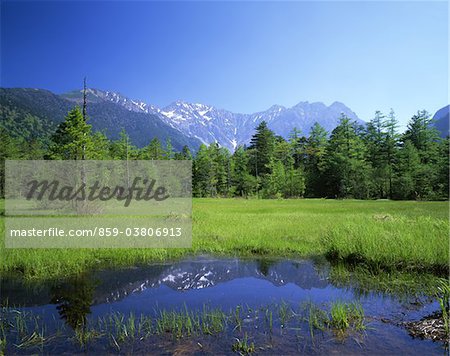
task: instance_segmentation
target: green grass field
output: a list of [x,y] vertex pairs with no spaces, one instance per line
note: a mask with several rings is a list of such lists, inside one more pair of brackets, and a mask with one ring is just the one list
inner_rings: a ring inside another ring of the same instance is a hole
[[[179,258],[186,255],[207,254],[237,256],[303,257],[325,255],[336,260],[360,263],[372,268],[447,273],[449,260],[449,202],[329,200],[312,199],[284,200],[202,199],[193,199],[193,244],[191,249],[8,249],[2,247],[0,272],[18,272],[26,278],[49,278],[81,272],[91,268],[128,265]],[[2,218],[1,223],[2,239],[4,226]]]

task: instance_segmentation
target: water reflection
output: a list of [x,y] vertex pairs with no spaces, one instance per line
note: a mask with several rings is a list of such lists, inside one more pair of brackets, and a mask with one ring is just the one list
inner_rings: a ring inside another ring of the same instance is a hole
[[[244,324],[253,321],[257,323],[258,328],[248,329],[262,345],[268,341],[264,338],[270,334],[271,347],[279,347],[280,354],[298,351],[299,337],[308,339],[308,329],[300,318],[301,329],[284,330],[280,340],[261,328],[273,310],[274,325],[282,325],[276,320],[278,313],[276,307],[286,303],[296,310],[306,303],[313,303],[323,309],[329,309],[332,301],[360,302],[368,319],[375,327],[367,330],[371,344],[363,346],[373,353],[379,352],[383,347],[387,352],[413,350],[417,348],[405,330],[397,325],[408,320],[417,320],[438,308],[437,303],[417,304],[417,296],[424,294],[433,277],[416,275],[387,273],[371,274],[361,268],[330,264],[323,260],[278,260],[274,259],[244,260],[234,258],[222,259],[198,257],[174,263],[155,264],[129,268],[98,271],[60,280],[36,283],[26,282],[14,276],[3,277],[1,281],[1,301],[3,305],[16,306],[43,316],[43,322],[50,326],[58,316],[78,334],[89,336],[89,329],[96,321],[114,314],[157,317],[160,310],[202,310],[205,305],[225,311],[235,310],[237,306],[245,306],[246,310],[263,311],[261,315],[254,317],[242,314]],[[212,354],[230,349],[230,342],[244,334],[234,335],[235,329],[230,329],[220,338],[215,338],[209,345]],[[324,341],[319,352],[327,353],[339,350],[343,353],[360,352],[360,345],[347,340],[344,347]],[[74,351],[62,342],[55,341],[51,354]],[[442,348],[424,342],[419,345],[424,355]],[[134,349],[129,352],[146,353],[153,347],[143,342],[142,349]],[[302,344],[302,347],[313,347],[306,353],[316,353],[315,344]],[[202,353],[208,345],[208,339],[202,340]],[[163,352],[172,347],[165,345]],[[181,345],[171,341],[172,346]],[[199,347],[196,340],[193,348]],[[102,348],[98,353],[106,353]]]
[[[50,303],[60,305],[62,315],[67,315],[71,318],[71,310],[79,310],[78,314],[89,312],[89,306],[118,301],[131,295],[164,286],[174,291],[184,291],[206,289],[236,280],[252,278],[252,282],[246,287],[248,288],[262,280],[275,287],[293,284],[302,290],[323,289],[332,286],[339,289],[344,289],[361,296],[365,296],[369,293],[379,293],[397,297],[404,295],[414,296],[425,292],[434,285],[434,276],[399,273],[369,273],[362,268],[349,267],[341,264],[331,266],[322,260],[316,261],[307,260],[291,261],[271,259],[248,260],[230,259],[212,259],[204,257],[174,263],[156,264],[130,268],[105,270],[81,275],[77,277],[45,282],[40,281],[36,283],[26,282],[15,276],[6,276],[1,279],[1,304],[6,304],[33,307]],[[230,289],[229,294],[238,293]]]
[[321,260],[296,260],[292,261],[271,259],[248,260],[232,259],[211,259],[206,256],[174,263],[156,264],[130,268],[100,271],[84,274],[74,278],[35,284],[23,281],[13,276],[1,280],[1,303],[37,309],[48,304],[54,304],[59,314],[72,329],[82,328],[93,311],[96,316],[113,307],[123,310],[152,311],[156,305],[168,307],[185,304],[191,307],[201,307],[204,303],[230,307],[239,303],[252,305],[269,304],[282,300],[286,300],[296,304],[306,300],[314,300],[322,302],[338,299],[355,299],[366,298],[374,309],[382,304],[377,296],[392,298],[404,304],[409,302],[416,303],[419,296],[428,289],[432,291],[433,277],[394,273],[373,275],[362,269],[349,268],[343,265],[331,265]]
[[93,299],[96,283],[91,279],[84,276],[79,276],[79,277],[66,280],[51,287],[51,298],[50,302],[57,305],[56,308],[62,318],[73,330],[84,329],[87,323],[87,318],[91,311],[91,306],[93,303]]
[[262,275],[266,277],[269,275],[269,271],[271,267],[277,263],[277,261],[273,259],[269,259],[263,258],[257,261],[257,267],[259,271]]

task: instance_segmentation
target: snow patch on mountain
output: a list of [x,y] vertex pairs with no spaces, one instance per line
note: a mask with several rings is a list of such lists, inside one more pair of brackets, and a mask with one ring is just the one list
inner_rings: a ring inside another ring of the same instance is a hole
[[[206,145],[215,142],[233,151],[240,145],[248,144],[258,124],[264,120],[273,131],[284,138],[288,138],[290,132],[295,128],[301,131],[304,135],[308,135],[311,128],[316,121],[330,132],[336,127],[342,113],[351,119],[363,123],[354,112],[342,103],[335,102],[328,106],[320,102],[309,103],[308,101],[303,101],[290,108],[279,105],[273,105],[268,110],[251,114],[241,114],[219,109],[213,106],[197,103],[190,103],[183,101],[177,101],[163,108],[148,104],[140,100],[130,99],[116,92],[88,89],[88,99],[93,100],[107,100],[122,106],[128,110],[158,115],[168,125],[188,136],[197,138]],[[80,91],[76,92],[79,98]]]

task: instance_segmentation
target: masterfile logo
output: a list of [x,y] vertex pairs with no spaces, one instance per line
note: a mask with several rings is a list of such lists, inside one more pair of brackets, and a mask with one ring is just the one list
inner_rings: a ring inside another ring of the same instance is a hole
[[54,248],[105,247],[191,247],[192,177],[191,161],[179,161],[7,161],[5,169],[5,207],[6,247]]

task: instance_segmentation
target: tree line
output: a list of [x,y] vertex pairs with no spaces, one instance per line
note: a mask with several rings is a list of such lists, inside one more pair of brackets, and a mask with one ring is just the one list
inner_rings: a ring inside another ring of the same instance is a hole
[[[119,139],[110,141],[103,132],[93,132],[84,113],[77,107],[71,110],[52,136],[48,139],[26,139],[10,136],[6,130],[0,130],[1,159],[3,163],[5,159],[78,159],[147,160],[193,160],[193,196],[200,197],[320,198],[342,198],[375,199],[379,198],[428,200],[449,199],[449,138],[441,139],[439,133],[432,125],[432,119],[426,111],[419,111],[410,119],[405,133],[398,133],[398,122],[392,110],[387,116],[377,110],[374,118],[365,125],[361,125],[342,114],[338,125],[330,134],[316,122],[307,137],[295,128],[286,139],[273,132],[264,121],[257,126],[249,144],[237,147],[233,153],[215,143],[201,146],[194,155],[186,145],[180,153],[175,151],[169,141],[162,143],[154,137],[146,147],[138,148],[132,145],[125,131],[121,131]],[[0,173],[3,179],[4,163]]]

